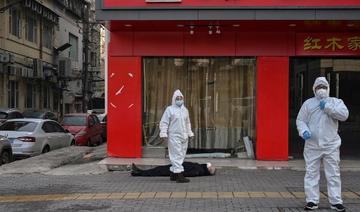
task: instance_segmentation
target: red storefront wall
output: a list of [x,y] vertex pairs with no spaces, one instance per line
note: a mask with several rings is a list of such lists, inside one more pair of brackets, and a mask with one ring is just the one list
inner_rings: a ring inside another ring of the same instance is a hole
[[257,120],[257,160],[287,160],[288,154],[288,56],[294,54],[295,50],[293,42],[295,37],[294,33],[282,32],[251,32],[245,33],[225,32],[217,36],[209,36],[206,32],[190,35],[185,32],[112,32],[109,53],[109,69],[108,73],[109,85],[109,100],[108,111],[109,115],[108,132],[108,155],[116,157],[141,157],[141,131],[142,123],[141,116],[142,112],[141,101],[142,96],[141,85],[141,56],[257,56],[257,85],[256,92],[257,110],[256,114]]

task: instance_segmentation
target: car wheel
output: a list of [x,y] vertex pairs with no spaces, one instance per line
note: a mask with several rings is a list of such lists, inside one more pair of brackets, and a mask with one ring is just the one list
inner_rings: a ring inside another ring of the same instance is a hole
[[50,148],[47,144],[42,151],[43,154],[49,152],[50,150]]
[[87,146],[91,147],[92,145],[90,138],[87,143]]
[[70,145],[73,146],[75,145],[75,140],[72,140]]
[[11,154],[10,156],[9,152],[5,151],[1,153],[0,164],[0,165],[5,164],[11,162]]

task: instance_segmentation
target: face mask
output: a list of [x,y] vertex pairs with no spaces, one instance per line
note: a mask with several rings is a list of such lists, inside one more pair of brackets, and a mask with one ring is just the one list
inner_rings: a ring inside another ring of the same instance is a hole
[[316,92],[317,96],[322,99],[323,98],[324,98],[328,97],[327,92],[327,90],[325,89],[318,89]]
[[176,100],[175,103],[178,107],[181,107],[183,105],[184,101],[182,100]]

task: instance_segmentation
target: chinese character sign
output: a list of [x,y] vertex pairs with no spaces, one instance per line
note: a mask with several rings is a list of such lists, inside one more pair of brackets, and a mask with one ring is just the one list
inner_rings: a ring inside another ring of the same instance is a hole
[[344,33],[299,33],[296,37],[296,55],[360,55],[360,33],[356,34]]

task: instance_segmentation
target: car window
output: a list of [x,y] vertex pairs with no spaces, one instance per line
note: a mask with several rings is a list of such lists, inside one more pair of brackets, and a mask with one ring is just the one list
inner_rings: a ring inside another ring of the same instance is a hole
[[56,131],[57,132],[61,132],[62,133],[66,131],[62,128],[64,127],[62,127],[57,123],[53,122],[49,122],[52,124],[50,125],[54,125],[53,126]]
[[23,118],[23,115],[19,112],[15,112],[16,119],[17,118]]
[[14,131],[29,132],[33,132],[35,129],[37,125],[37,123],[36,122],[22,121],[10,121],[6,122],[0,126],[0,131]]
[[42,112],[30,111],[25,111],[23,114],[24,117],[29,118],[40,118],[42,114]]
[[47,112],[47,117],[50,119],[55,119],[55,114],[49,112],[48,114]]
[[86,116],[65,116],[62,122],[62,125],[67,126],[86,126]]
[[100,124],[100,122],[97,116],[94,115],[94,116],[91,117],[94,119],[95,124]]
[[95,122],[92,116],[90,116],[89,115],[88,120],[90,126],[94,126],[95,124]]
[[0,119],[6,119],[8,116],[8,114],[3,112],[0,112]]
[[16,114],[13,112],[9,112],[8,115],[7,119],[15,119],[16,118]]
[[43,131],[46,133],[52,133],[56,132],[56,130],[54,126],[53,126],[51,122],[45,122],[42,127]]

